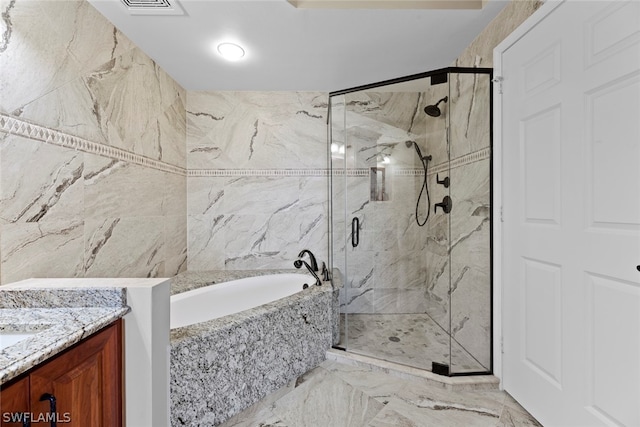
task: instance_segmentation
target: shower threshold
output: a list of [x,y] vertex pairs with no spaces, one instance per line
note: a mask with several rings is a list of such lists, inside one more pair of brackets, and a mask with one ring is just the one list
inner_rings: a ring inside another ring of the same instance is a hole
[[[356,314],[347,314],[348,336],[348,342],[346,346],[348,352],[424,370],[431,371],[433,363],[449,369],[457,375],[484,373],[489,370],[469,353],[466,349],[454,340],[450,339],[449,334],[426,313],[396,314],[370,314],[358,313]],[[343,313],[341,317],[341,343],[346,343]]]
[[371,357],[332,348],[328,350],[326,356],[328,360],[357,367],[362,367],[376,371],[383,372],[404,379],[408,379],[422,381],[454,391],[471,390],[498,390],[500,382],[498,378],[492,375],[473,375],[448,377],[436,374],[426,370],[378,359]]

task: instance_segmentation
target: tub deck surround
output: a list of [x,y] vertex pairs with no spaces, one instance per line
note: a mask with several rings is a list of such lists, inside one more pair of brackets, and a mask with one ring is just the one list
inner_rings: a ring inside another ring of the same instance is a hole
[[36,332],[35,334],[0,351],[0,384],[3,384],[59,353],[125,315],[130,310],[126,303],[125,288],[56,289],[38,288],[25,286],[18,289],[7,287],[0,290],[0,332]]
[[[325,359],[327,350],[332,346],[333,324],[334,289],[329,282],[324,282],[323,286],[312,286],[291,296],[238,313],[196,324],[171,330],[171,364],[170,371],[171,425],[215,425],[224,421],[287,383],[318,365]],[[185,273],[176,279],[172,292],[201,287],[212,281],[226,281],[249,276],[256,272],[210,272]],[[277,270],[285,273],[300,272],[299,270]],[[258,274],[274,274],[273,269]],[[187,284],[190,275],[195,283]]]
[[[221,270],[195,271],[183,272],[172,278],[170,292],[173,295],[213,284],[235,280],[247,277],[253,277],[265,275],[298,273],[302,270],[292,269],[268,269],[266,270]],[[338,269],[334,268],[331,276],[333,288],[332,315],[332,341],[333,345],[337,345],[340,341],[340,327],[339,323],[340,315],[340,305],[339,300],[340,294],[340,290],[343,286],[342,272]]]
[[170,290],[171,295],[185,292],[202,287],[244,278],[261,276],[266,275],[278,274],[305,273],[304,271],[295,269],[266,269],[264,270],[216,270],[183,272],[172,278]]

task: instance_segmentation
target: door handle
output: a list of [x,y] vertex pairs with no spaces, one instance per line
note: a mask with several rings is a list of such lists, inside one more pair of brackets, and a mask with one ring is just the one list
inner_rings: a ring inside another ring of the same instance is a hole
[[352,234],[351,232],[352,247],[357,247],[359,243],[359,219],[355,216],[352,220]]

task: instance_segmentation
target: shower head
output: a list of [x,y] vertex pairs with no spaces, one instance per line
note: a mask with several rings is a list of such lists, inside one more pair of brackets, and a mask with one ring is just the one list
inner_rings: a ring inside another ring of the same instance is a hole
[[410,140],[407,140],[405,143],[405,146],[406,144],[407,148],[411,148],[414,143],[415,145],[415,142]]
[[430,116],[433,117],[438,117],[441,115],[441,111],[438,106],[441,102],[446,102],[448,101],[448,97],[446,95],[445,97],[441,99],[434,105],[429,105],[424,108],[425,113]]

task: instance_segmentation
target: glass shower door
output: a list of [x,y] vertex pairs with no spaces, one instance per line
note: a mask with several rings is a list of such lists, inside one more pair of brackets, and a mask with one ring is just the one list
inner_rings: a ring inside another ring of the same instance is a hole
[[340,291],[341,341],[339,347],[351,352],[449,375],[491,372],[491,220],[490,215],[491,139],[491,69],[451,67],[396,81],[330,94],[331,193],[333,266],[343,272]]
[[[346,210],[345,226],[344,264],[345,278],[342,305],[345,345],[348,351],[419,368],[431,370],[433,361],[449,362],[449,324],[439,325],[428,313],[432,305],[427,298],[435,291],[427,286],[435,283],[429,273],[430,251],[445,257],[444,265],[448,264],[448,220],[446,215],[433,213],[434,204],[448,194],[448,189],[434,192],[436,177],[429,174],[427,178],[430,194],[426,194],[424,165],[432,166],[434,162],[425,159],[430,155],[448,168],[447,133],[445,115],[437,120],[428,116],[422,108],[436,95],[426,93],[431,89],[429,78],[421,82],[412,82],[410,88],[405,85],[349,93],[342,96],[344,136],[344,206]],[[437,282],[445,287],[438,296],[441,306],[448,306],[449,270],[443,267],[437,274]],[[438,142],[428,139],[427,128],[431,137],[438,135]],[[443,151],[437,155],[430,153],[436,149]]]

